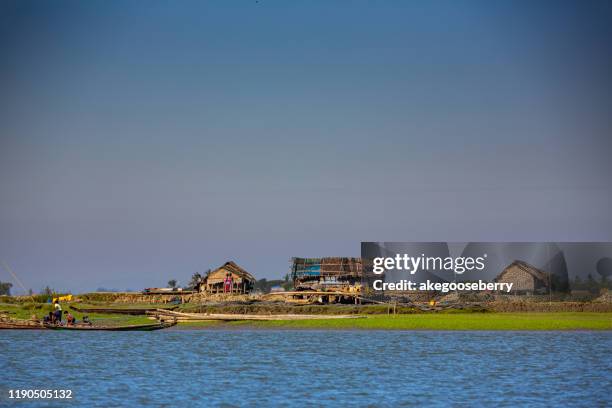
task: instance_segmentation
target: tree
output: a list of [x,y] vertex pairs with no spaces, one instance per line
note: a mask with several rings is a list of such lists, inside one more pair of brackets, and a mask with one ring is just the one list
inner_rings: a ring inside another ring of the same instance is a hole
[[287,282],[283,279],[277,280],[268,280],[265,278],[261,279],[256,281],[254,285],[254,289],[256,292],[269,293],[273,287],[278,286],[282,287],[286,290],[290,290],[293,289],[293,282]]
[[0,295],[4,295],[9,296],[12,294],[10,292],[12,285],[13,287],[12,283],[6,282],[0,282]]
[[286,291],[292,291],[294,288],[294,283],[291,281],[289,280],[287,281],[281,285],[285,290]]
[[580,277],[577,274],[574,279],[574,285],[578,288],[582,285],[582,281]]
[[[199,286],[203,278],[203,277],[199,272],[195,272],[192,276],[186,288],[188,290],[196,290]],[[210,272],[210,271],[211,270],[207,271]]]
[[570,289],[568,280],[566,279],[561,278],[556,274],[555,274],[550,275],[551,290],[554,292],[569,292]]
[[600,259],[597,263],[596,268],[596,269],[598,273],[600,276],[608,278],[608,277],[612,277],[612,258],[606,258],[608,257]]
[[41,291],[41,294],[49,296],[52,296],[54,292],[48,285]]
[[600,287],[605,289],[606,288],[608,287],[608,282],[607,277],[606,275],[602,275],[601,278]]
[[172,288],[176,288],[177,282],[177,280],[176,279],[172,279],[168,281],[168,287]]
[[587,279],[587,290],[588,290],[593,293],[596,293],[598,290],[598,285],[597,283],[591,274],[588,274]]
[[269,293],[271,285],[270,284],[265,277],[256,281],[253,288],[255,292]]

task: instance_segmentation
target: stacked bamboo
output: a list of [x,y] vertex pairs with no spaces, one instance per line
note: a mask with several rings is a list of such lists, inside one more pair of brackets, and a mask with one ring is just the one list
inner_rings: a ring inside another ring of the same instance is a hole
[[365,316],[351,315],[318,315],[296,314],[263,315],[247,314],[220,314],[198,313],[187,313],[171,311],[163,309],[159,309],[154,312],[147,312],[151,315],[160,320],[174,319],[179,322],[184,321],[211,321],[215,320],[220,321],[232,321],[247,320],[254,321],[287,320],[344,319],[362,318]]

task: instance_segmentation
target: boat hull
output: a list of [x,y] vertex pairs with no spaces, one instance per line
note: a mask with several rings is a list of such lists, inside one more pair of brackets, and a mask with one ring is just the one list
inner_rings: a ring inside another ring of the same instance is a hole
[[14,323],[7,323],[3,322],[1,323],[0,324],[0,329],[19,330],[43,330],[47,328],[41,325],[24,324]]
[[61,330],[68,331],[72,330],[89,331],[152,331],[164,329],[172,326],[177,323],[163,323],[161,324],[148,324],[140,325],[118,326],[97,326],[93,325],[89,326],[82,325],[68,326],[64,326],[46,325],[45,328],[53,330]]

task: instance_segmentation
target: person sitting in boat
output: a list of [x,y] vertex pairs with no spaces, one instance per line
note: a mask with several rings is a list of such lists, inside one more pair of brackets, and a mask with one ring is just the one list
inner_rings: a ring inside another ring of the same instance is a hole
[[56,299],[54,303],[55,322],[55,323],[60,324],[61,324],[62,320],[62,309],[60,305],[58,300]]
[[54,321],[55,317],[53,312],[49,312],[43,319],[43,323],[46,324],[52,324]]
[[75,324],[76,323],[76,319],[75,318],[69,311],[65,311],[66,319],[66,324],[70,326]]

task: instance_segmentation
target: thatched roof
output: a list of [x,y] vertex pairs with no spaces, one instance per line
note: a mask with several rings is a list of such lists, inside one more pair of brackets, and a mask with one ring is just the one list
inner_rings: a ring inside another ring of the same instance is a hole
[[520,260],[516,260],[510,264],[499,274],[495,280],[497,281],[502,278],[504,274],[508,272],[511,268],[515,266],[533,276],[535,279],[540,281],[547,285],[548,283],[548,274],[545,272],[531,265],[526,262]]
[[229,261],[209,273],[209,276],[214,274],[220,270],[224,269],[233,273],[241,277],[241,278],[255,282],[256,278],[248,272],[232,261]]

